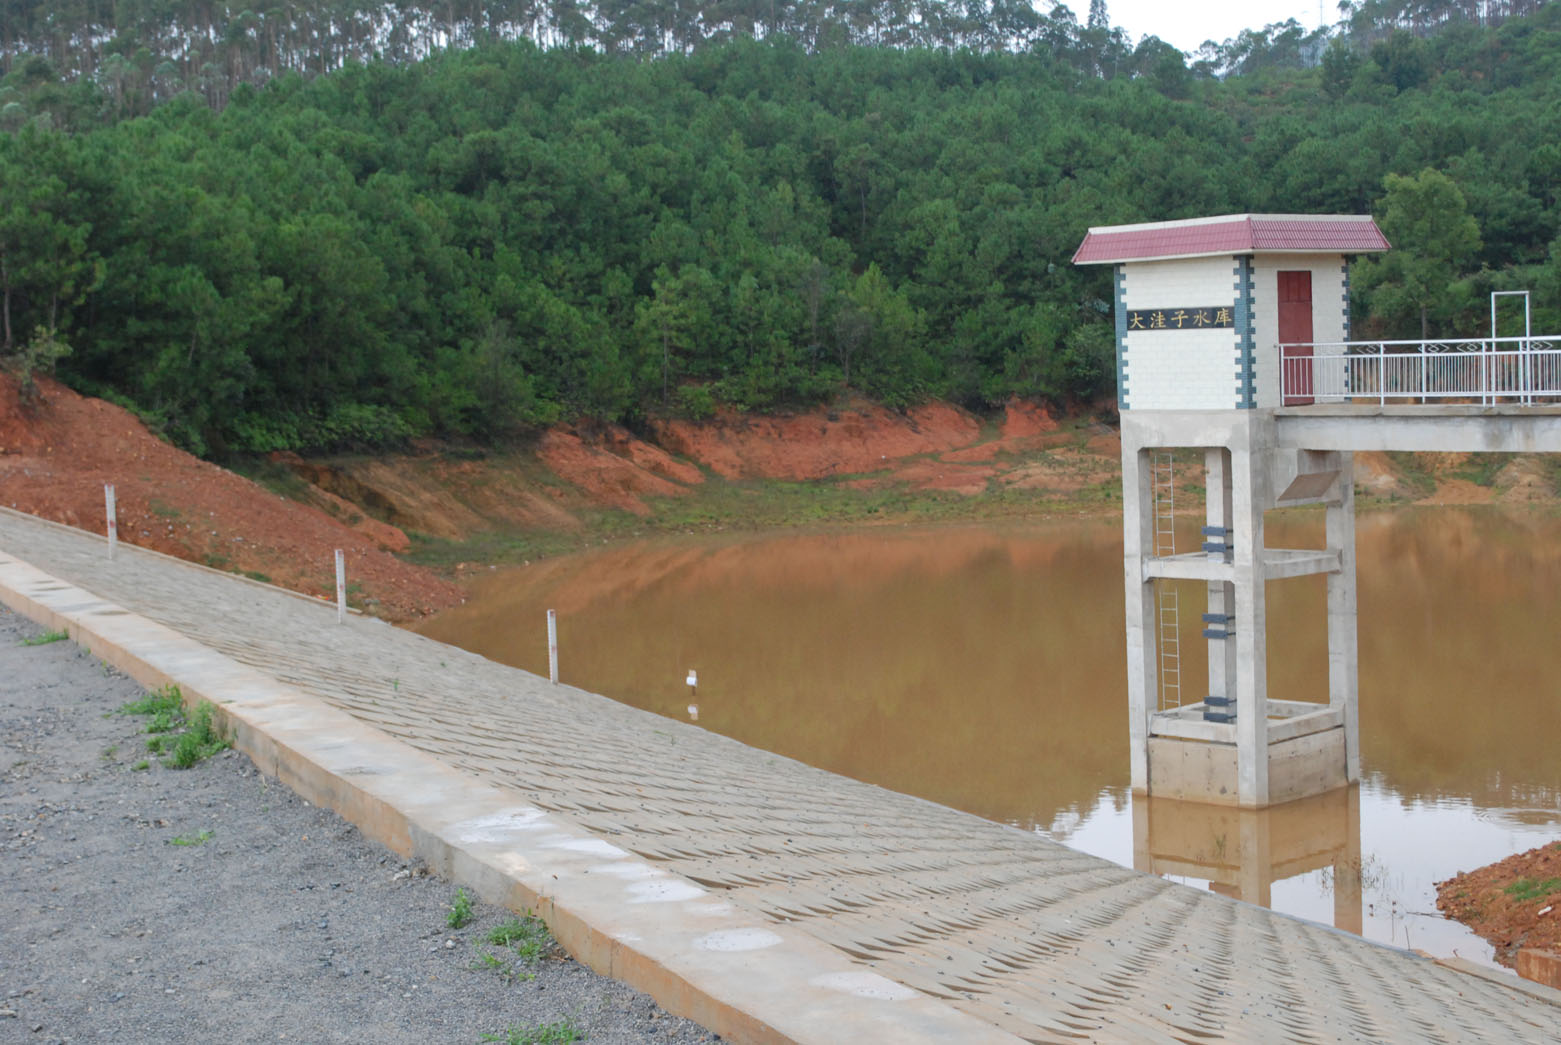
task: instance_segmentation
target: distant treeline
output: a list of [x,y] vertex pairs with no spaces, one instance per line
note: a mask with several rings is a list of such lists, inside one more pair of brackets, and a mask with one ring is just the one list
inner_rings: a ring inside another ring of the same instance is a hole
[[896,405],[937,396],[979,407],[1012,397],[1091,398],[1113,384],[1110,274],[1068,263],[1088,225],[1243,211],[1380,212],[1401,250],[1357,274],[1357,330],[1403,334],[1484,327],[1484,294],[1493,287],[1535,288],[1541,325],[1560,326],[1561,10],[1550,6],[1493,28],[1465,24],[1424,39],[1399,32],[1363,50],[1336,49],[1318,67],[1207,79],[1178,61],[1111,78],[1048,54],[856,47],[815,50],[790,42],[740,40],[652,60],[518,41],[440,52],[417,64],[353,63],[311,81],[283,72],[262,89],[239,85],[220,111],[187,94],[134,119],[100,122],[101,82],[28,81],[20,66],[4,83],[27,113],[0,138],[0,332],[5,352],[38,362],[63,354],[60,371],[79,388],[128,401],[182,444],[206,453],[379,444],[423,432],[494,438],[565,416],[633,421],[651,410],[700,415],[723,403],[753,410],[820,401],[847,389]]
[[[1130,27],[1110,25],[1107,0],[1092,0],[1077,14],[1066,5],[1017,0],[581,0],[246,0],[240,4],[217,0],[0,0],[0,75],[27,67],[30,76],[89,82],[99,87],[106,114],[116,118],[142,114],[161,101],[192,91],[219,108],[240,84],[258,85],[288,72],[311,78],[357,62],[418,62],[435,52],[524,39],[544,48],[560,47],[648,57],[690,53],[703,46],[747,38],[789,42],[811,52],[839,47],[863,46],[1044,54],[1077,71],[1104,77],[1167,74],[1161,67],[1184,66],[1181,53],[1153,36],[1135,40]],[[1317,65],[1330,42],[1360,51],[1399,29],[1423,36],[1450,28],[1489,27],[1542,8],[1542,0],[1344,0],[1336,24],[1307,31],[1294,18],[1203,45],[1190,68],[1198,77]]]

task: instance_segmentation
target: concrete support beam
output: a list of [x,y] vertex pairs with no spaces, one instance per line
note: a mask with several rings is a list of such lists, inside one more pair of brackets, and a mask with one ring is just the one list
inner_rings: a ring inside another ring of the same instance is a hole
[[1143,561],[1143,579],[1148,581],[1158,578],[1190,580],[1219,581],[1228,582],[1233,576],[1233,568],[1229,563],[1211,562],[1202,552],[1160,558],[1148,557]]
[[[1341,568],[1340,558],[1335,550],[1295,549],[1270,549],[1262,549],[1261,572],[1265,578],[1273,580],[1339,572]],[[1157,578],[1196,580],[1229,583],[1233,580],[1234,570],[1231,563],[1212,561],[1202,553],[1188,553],[1171,557],[1145,558],[1143,562],[1143,579],[1147,581]]]
[[[1207,613],[1212,616],[1226,615],[1229,619],[1226,624],[1208,623],[1208,629],[1227,632],[1227,638],[1208,639],[1208,695],[1229,699],[1234,697],[1236,680],[1235,601],[1234,587],[1229,579],[1222,577],[1207,583]],[[1206,525],[1211,529],[1228,530],[1232,527],[1233,507],[1230,456],[1227,449],[1216,447],[1205,450]],[[1210,565],[1227,566],[1228,554],[1209,552],[1206,557]],[[1206,535],[1205,542],[1211,542],[1229,539]]]
[[1264,451],[1254,446],[1249,425],[1240,446],[1231,446],[1233,510],[1233,585],[1235,596],[1236,661],[1235,666],[1237,769],[1237,802],[1244,807],[1261,807],[1269,804],[1269,758],[1267,729],[1266,624],[1266,586],[1262,558],[1264,542],[1264,510],[1268,506],[1269,480]]
[[1321,574],[1336,574],[1341,570],[1340,558],[1336,549],[1325,550],[1267,549],[1262,550],[1263,564],[1262,571],[1264,578],[1274,580]]
[[1429,404],[1394,406],[1339,404],[1274,409],[1277,444],[1284,448],[1345,451],[1511,452],[1534,453],[1561,453],[1561,406],[1507,407]]
[[1330,454],[1340,471],[1339,500],[1326,507],[1326,542],[1329,550],[1339,555],[1339,570],[1327,576],[1329,691],[1330,707],[1343,715],[1346,743],[1346,779],[1353,784],[1360,779],[1358,680],[1356,553],[1353,476],[1353,455],[1347,451]]
[[1130,784],[1136,792],[1147,792],[1149,785],[1148,752],[1149,717],[1154,709],[1158,685],[1158,670],[1153,582],[1144,577],[1144,562],[1152,556],[1154,536],[1152,477],[1148,451],[1130,442],[1125,427],[1122,446],[1123,482],[1125,611],[1129,718]]

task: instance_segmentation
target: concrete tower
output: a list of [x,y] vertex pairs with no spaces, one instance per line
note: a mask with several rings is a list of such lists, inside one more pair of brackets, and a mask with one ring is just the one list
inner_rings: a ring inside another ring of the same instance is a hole
[[[1113,264],[1123,479],[1126,614],[1132,786],[1136,792],[1259,808],[1335,789],[1360,779],[1352,452],[1356,450],[1561,452],[1561,338],[1530,334],[1526,291],[1492,294],[1490,337],[1420,342],[1350,342],[1349,257],[1388,249],[1388,243],[1368,216],[1233,215],[1091,229],[1075,255],[1075,264]],[[1327,578],[1328,691],[1325,702],[1268,699],[1265,605],[1267,581],[1316,574]],[[1196,550],[1174,547],[1171,450],[1201,452],[1206,471],[1203,539]],[[1179,656],[1182,612],[1170,580],[1203,582],[1202,635],[1209,647],[1207,686],[1183,686]],[[1263,537],[1266,510],[1310,504],[1325,506],[1326,546],[1321,550],[1270,548]],[[1523,334],[1497,337],[1498,298],[1522,297]]]
[[[1314,401],[1313,342],[1346,343],[1349,337],[1348,257],[1389,247],[1369,216],[1239,215],[1092,229],[1074,257],[1076,264],[1114,264],[1119,406],[1121,411],[1132,786],[1139,792],[1260,807],[1338,788],[1359,778],[1352,455],[1340,450],[1312,451],[1279,444],[1275,409]],[[1326,704],[1272,701],[1267,697],[1265,595],[1267,580],[1321,573],[1327,576],[1329,685]],[[1207,492],[1202,547],[1182,551],[1171,541],[1169,460],[1156,455],[1174,448],[1197,448],[1204,458]],[[1179,662],[1181,608],[1167,582],[1174,579],[1202,580],[1208,593],[1201,614],[1209,664],[1207,687],[1185,693]],[[1327,545],[1323,552],[1268,548],[1264,540],[1264,512],[1277,506],[1325,504]]]

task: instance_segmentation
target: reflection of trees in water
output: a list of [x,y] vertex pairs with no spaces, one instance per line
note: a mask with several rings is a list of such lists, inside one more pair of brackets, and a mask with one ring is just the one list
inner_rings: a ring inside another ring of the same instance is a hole
[[436,634],[497,657],[514,638],[514,621],[537,619],[549,604],[560,609],[561,655],[567,681],[667,714],[686,714],[686,670],[700,671],[700,725],[803,761],[1004,821],[1048,824],[1058,807],[1092,808],[1101,788],[1126,784],[1126,725],[1119,524],[1110,519],[1006,533],[970,528],[713,542],[645,543],[500,577]]
[[1561,522],[1551,516],[1486,509],[1441,509],[1373,513],[1362,518],[1359,538],[1362,753],[1366,768],[1379,774],[1407,801],[1468,797],[1479,807],[1556,809],[1561,787],[1561,760],[1554,757],[1554,738],[1561,733],[1561,703],[1555,699],[1554,680],[1561,676],[1561,646],[1554,627],[1561,609]]

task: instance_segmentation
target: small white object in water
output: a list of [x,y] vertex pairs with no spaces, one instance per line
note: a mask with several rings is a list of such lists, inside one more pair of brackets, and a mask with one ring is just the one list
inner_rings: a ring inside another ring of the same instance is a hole
[[687,708],[688,714],[692,720],[697,721],[699,713],[699,708],[697,704],[690,704]]
[[690,669],[687,676],[686,684],[692,687],[697,685],[697,674],[695,670]]

